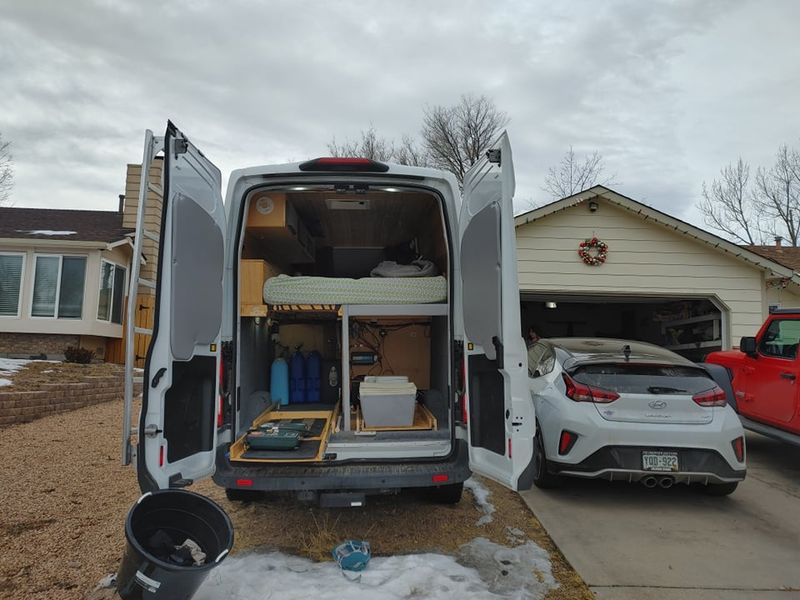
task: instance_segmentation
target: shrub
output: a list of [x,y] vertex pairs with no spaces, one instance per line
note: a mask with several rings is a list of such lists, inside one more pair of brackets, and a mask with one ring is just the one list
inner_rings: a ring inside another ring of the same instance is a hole
[[87,364],[91,362],[95,355],[94,351],[86,348],[77,347],[73,346],[69,346],[64,350],[65,362],[72,363]]

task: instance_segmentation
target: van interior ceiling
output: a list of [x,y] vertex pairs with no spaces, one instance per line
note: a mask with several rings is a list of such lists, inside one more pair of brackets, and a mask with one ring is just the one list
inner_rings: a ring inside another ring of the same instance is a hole
[[231,448],[232,462],[311,462],[360,459],[448,456],[452,444],[453,412],[448,393],[451,378],[450,267],[448,242],[441,200],[433,193],[407,188],[334,185],[258,189],[249,194],[240,244],[237,355],[239,413],[234,417],[235,441]]

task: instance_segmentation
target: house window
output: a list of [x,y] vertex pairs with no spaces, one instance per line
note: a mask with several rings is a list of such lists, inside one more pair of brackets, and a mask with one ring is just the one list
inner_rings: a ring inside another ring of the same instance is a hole
[[21,254],[0,254],[0,316],[18,316],[20,295],[24,256]]
[[69,319],[80,319],[82,315],[86,264],[86,257],[68,256],[51,256],[37,255],[36,259],[34,285],[31,312],[32,317],[53,317]]
[[126,272],[125,268],[119,266],[104,260],[101,264],[100,284],[100,288],[97,317],[99,320],[108,321],[118,324],[122,324],[122,317],[124,290]]

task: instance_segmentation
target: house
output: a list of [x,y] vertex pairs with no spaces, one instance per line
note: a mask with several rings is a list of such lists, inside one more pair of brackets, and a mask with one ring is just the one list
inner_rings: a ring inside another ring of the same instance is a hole
[[[772,306],[800,306],[800,277],[794,270],[798,265],[785,256],[792,252],[777,253],[770,247],[741,247],[600,185],[517,216],[515,220],[523,326],[534,328],[540,336],[597,336],[636,339],[656,343],[700,361],[710,350],[735,348],[741,336],[753,336]],[[588,242],[594,238],[608,247],[602,260],[593,259],[600,251]],[[586,261],[579,253],[582,242]]]
[[130,231],[123,223],[123,206],[116,211],[76,210],[0,207],[0,356],[13,357],[45,356],[49,358],[62,358],[67,346],[80,346],[93,350],[99,359],[105,357],[107,341],[121,338],[127,283],[133,249]]

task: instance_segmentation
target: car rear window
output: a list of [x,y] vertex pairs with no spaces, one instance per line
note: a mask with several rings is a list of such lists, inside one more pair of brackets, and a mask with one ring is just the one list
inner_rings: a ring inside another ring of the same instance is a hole
[[672,365],[610,364],[592,364],[580,366],[570,374],[577,382],[621,393],[660,394],[695,394],[713,388],[715,383],[704,370],[689,367]]

